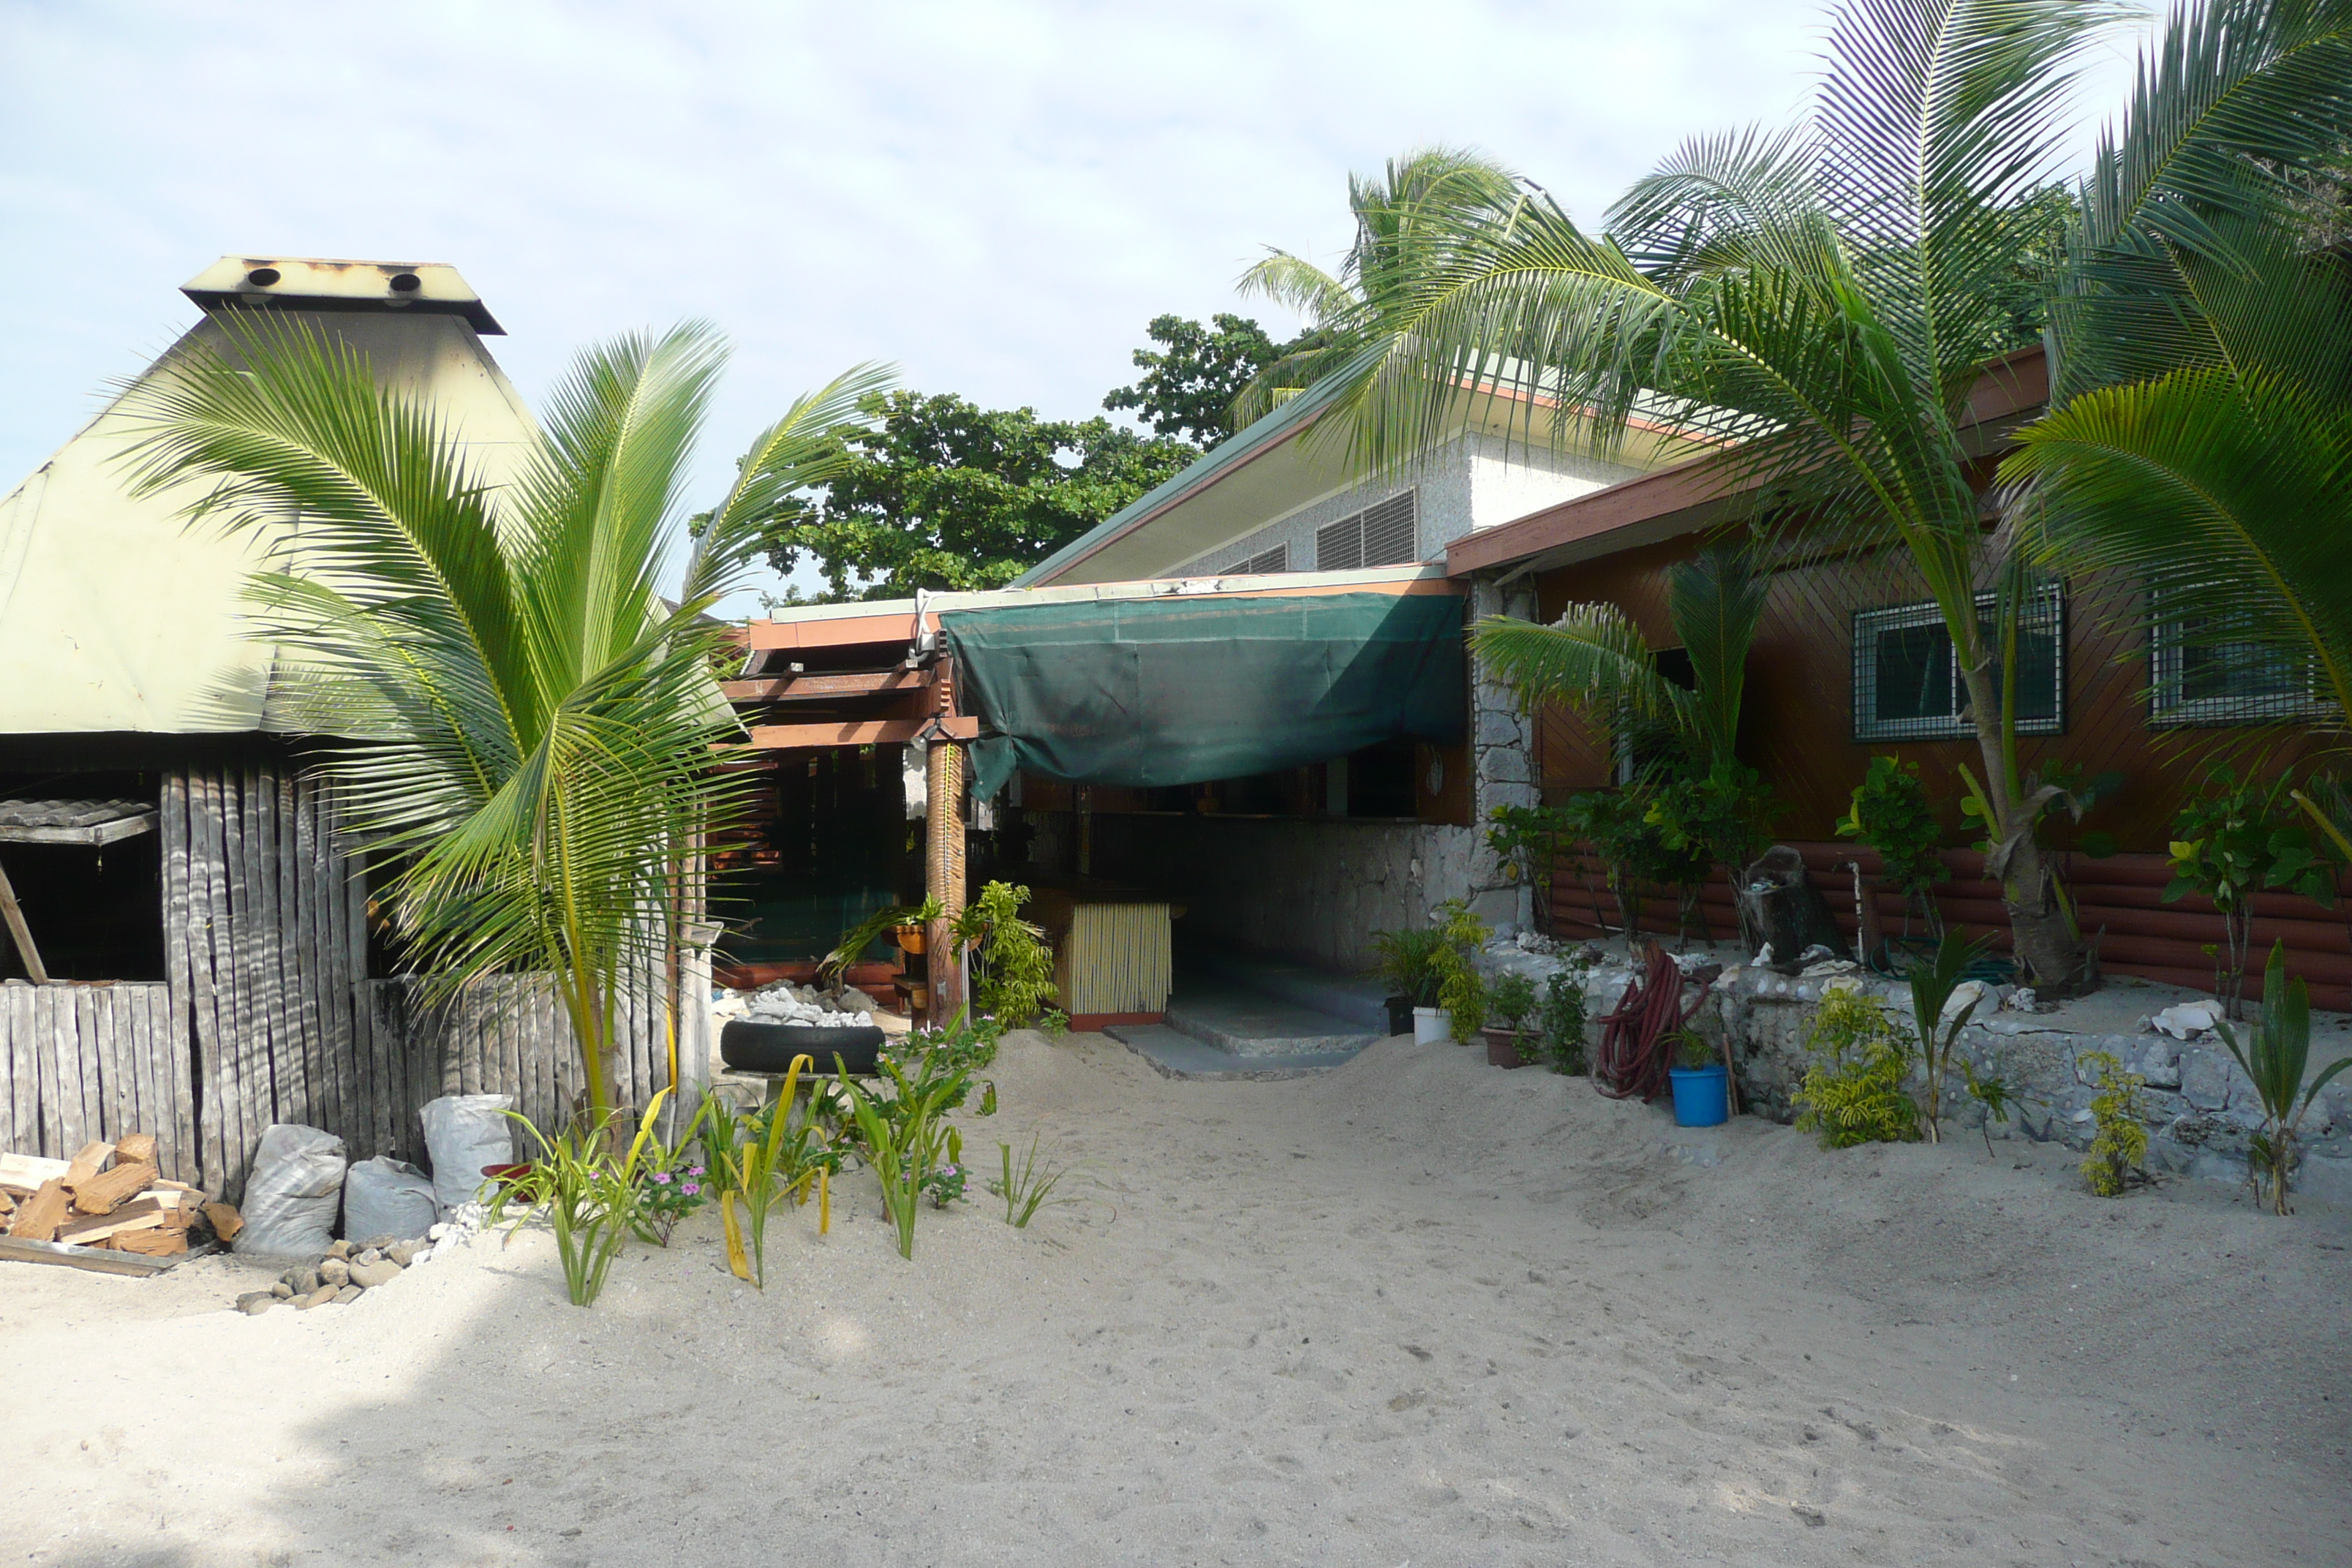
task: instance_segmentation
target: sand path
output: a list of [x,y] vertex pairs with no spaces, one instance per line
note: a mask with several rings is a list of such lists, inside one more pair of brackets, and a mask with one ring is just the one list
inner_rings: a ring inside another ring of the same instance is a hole
[[972,1127],[977,1148],[1040,1130],[1084,1170],[1071,1204],[1016,1233],[982,1194],[966,1211],[925,1215],[914,1263],[901,1263],[856,1177],[822,1242],[810,1210],[779,1220],[764,1295],[726,1276],[713,1223],[694,1226],[665,1254],[633,1247],[595,1310],[568,1308],[543,1237],[439,1260],[349,1308],[247,1319],[220,1309],[256,1270],[211,1259],[149,1282],[0,1265],[0,1467],[15,1500],[0,1515],[0,1561],[79,1564],[1134,1563],[1705,1563],[2336,1564],[2352,1561],[2351,1216],[2317,1204],[2280,1223],[2220,1188],[2181,1184],[2110,1203],[2074,1191],[2063,1151],[1969,1142],[1825,1154],[1791,1131],[1753,1121],[1699,1134],[1546,1073],[1493,1071],[1462,1049],[1390,1042],[1328,1078],[1288,1083],[1171,1084],[1108,1040],[1013,1037],[998,1067],[1006,1112]]

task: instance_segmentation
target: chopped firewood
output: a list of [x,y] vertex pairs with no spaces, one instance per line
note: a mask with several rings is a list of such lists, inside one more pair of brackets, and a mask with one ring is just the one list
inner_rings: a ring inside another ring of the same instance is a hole
[[165,1227],[142,1229],[117,1234],[110,1238],[111,1247],[118,1251],[146,1256],[174,1256],[186,1253],[190,1248],[185,1231]]
[[5,1218],[13,1213],[16,1205],[14,1197],[4,1189],[0,1189],[0,1218]]
[[189,1194],[196,1194],[201,1190],[189,1184],[167,1178],[159,1178],[154,1184],[156,1190]]
[[202,1211],[214,1228],[215,1233],[223,1243],[231,1242],[245,1226],[241,1215],[236,1207],[224,1202],[205,1203]]
[[191,1226],[197,1212],[194,1207],[167,1205],[163,1210],[164,1217],[164,1228],[175,1231],[184,1232]]
[[118,1162],[142,1162],[152,1165],[156,1163],[157,1140],[152,1133],[135,1132],[125,1135],[116,1142],[115,1157]]
[[127,1205],[112,1214],[72,1220],[58,1230],[54,1239],[70,1245],[93,1245],[102,1239],[127,1231],[163,1226],[165,1215],[163,1208],[151,1200],[142,1198]]
[[74,1205],[78,1213],[92,1215],[104,1215],[110,1214],[121,1204],[149,1188],[159,1173],[153,1165],[141,1162],[117,1163],[112,1169],[73,1185]]
[[69,1189],[98,1175],[113,1152],[113,1144],[104,1142],[93,1142],[84,1145],[73,1157],[64,1178]]
[[18,1197],[30,1196],[44,1182],[65,1175],[68,1168],[68,1162],[25,1154],[0,1153],[0,1185]]
[[10,1223],[8,1235],[32,1240],[51,1241],[68,1213],[68,1196],[62,1178],[53,1178],[42,1184],[36,1194],[18,1207]]

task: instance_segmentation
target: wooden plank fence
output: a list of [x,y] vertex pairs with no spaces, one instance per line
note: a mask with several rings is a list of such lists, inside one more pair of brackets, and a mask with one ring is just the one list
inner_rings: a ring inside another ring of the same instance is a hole
[[[550,981],[528,975],[493,982],[436,1006],[425,1004],[415,981],[368,978],[365,889],[336,834],[328,795],[316,779],[261,764],[172,772],[163,786],[160,819],[166,979],[161,983],[0,984],[0,1149],[66,1159],[86,1141],[152,1131],[166,1174],[238,1198],[262,1131],[272,1122],[296,1122],[336,1132],[355,1162],[383,1153],[424,1163],[419,1109],[444,1093],[507,1093],[541,1127],[561,1121],[583,1089],[576,1048]],[[617,1001],[616,1102],[641,1105],[669,1080],[667,1031],[659,986],[649,982]]]

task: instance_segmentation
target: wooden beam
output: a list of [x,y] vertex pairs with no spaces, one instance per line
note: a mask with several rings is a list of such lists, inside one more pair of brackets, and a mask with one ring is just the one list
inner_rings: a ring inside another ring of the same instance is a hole
[[[757,750],[812,749],[906,742],[914,739],[929,721],[918,718],[750,726],[751,744]],[[978,738],[979,720],[970,716],[948,716],[940,721],[948,740],[968,741]]]
[[85,826],[27,826],[21,824],[0,823],[0,842],[100,847],[155,830],[158,814],[150,812]]
[[4,868],[0,868],[0,914],[31,979],[37,984],[47,984],[49,979],[21,909]]
[[750,647],[754,650],[804,647],[829,647],[889,643],[903,651],[912,640],[914,617],[910,613],[900,612],[888,615],[832,617],[823,619],[751,622],[747,628]]
[[929,672],[900,668],[887,670],[842,674],[806,674],[753,678],[721,682],[722,691],[729,700],[736,702],[829,699],[914,689],[929,684]]

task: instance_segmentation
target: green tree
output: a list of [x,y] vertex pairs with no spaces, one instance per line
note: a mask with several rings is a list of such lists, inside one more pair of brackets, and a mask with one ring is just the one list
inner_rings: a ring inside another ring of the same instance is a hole
[[1512,205],[1442,205],[1419,213],[1417,248],[1433,265],[1401,268],[1338,314],[1339,337],[1356,347],[1318,430],[1368,469],[1420,460],[1483,398],[1528,441],[1618,440],[1635,416],[1714,443],[1722,479],[1836,536],[1898,538],[1927,581],[1963,672],[1995,821],[1990,869],[2000,883],[2019,959],[2038,985],[2061,993],[2085,983],[2080,946],[2033,829],[2043,805],[2023,785],[1998,659],[2005,616],[1983,617],[1977,596],[1996,579],[1999,552],[1971,479],[1970,391],[2014,340],[2013,281],[2046,241],[2049,216],[2033,197],[2062,140],[2074,61],[2116,9],[2093,0],[1851,0],[1835,11],[1813,114],[1795,130],[1722,135],[1691,142],[1613,205],[1604,233],[1586,233],[1543,191],[1526,185]]
[[2024,429],[2001,477],[2031,489],[2020,516],[2027,537],[2063,565],[2116,570],[2145,588],[2134,608],[2143,626],[2235,663],[2261,656],[2315,694],[2329,728],[2352,729],[2352,268],[2343,248],[2343,168],[2352,128],[2352,2],[2214,0],[2173,16],[2121,128],[2101,142],[2052,304],[2054,380],[2052,411]]
[[282,557],[252,584],[297,728],[320,736],[367,737],[324,747],[342,823],[394,873],[385,896],[393,926],[438,995],[496,973],[551,973],[582,1052],[595,1131],[611,1111],[614,998],[627,973],[659,955],[678,900],[681,847],[734,808],[740,780],[709,767],[711,744],[738,731],[708,662],[727,629],[704,613],[729,588],[782,497],[833,473],[861,403],[885,378],[863,368],[800,400],[756,441],[688,555],[677,606],[665,605],[656,580],[684,534],[678,495],[725,348],[706,325],[621,338],[584,352],[555,390],[519,481],[489,484],[432,404],[380,384],[364,353],[308,330],[268,318],[233,330],[225,349],[194,348],[142,392],[134,484],[144,494],[189,479],[207,488],[195,515],[226,527],[282,526]]
[[788,498],[765,522],[764,543],[772,565],[788,574],[805,558],[818,566],[826,586],[818,602],[904,597],[923,590],[971,590],[999,587],[1181,469],[1197,454],[1181,442],[1137,435],[1100,416],[1079,422],[1044,421],[1032,409],[986,410],[960,397],[900,392],[869,397],[861,407],[871,423],[843,436],[840,459],[819,494]]
[[1220,312],[1208,324],[1168,313],[1153,319],[1146,333],[1161,350],[1137,349],[1131,355],[1134,365],[1147,373],[1134,384],[1115,389],[1103,399],[1106,410],[1132,411],[1159,436],[1184,440],[1203,448],[1214,446],[1236,427],[1231,414],[1241,394],[1265,366],[1316,345],[1312,331],[1282,344],[1270,338],[1255,320]]

